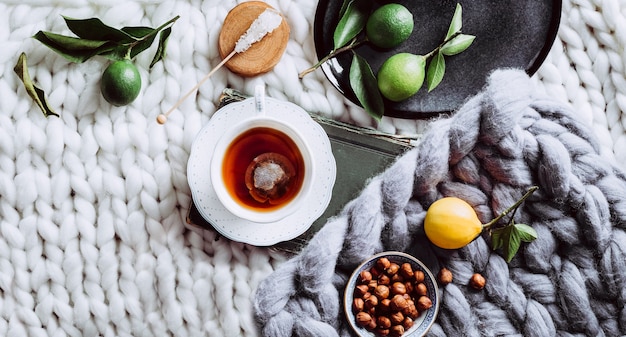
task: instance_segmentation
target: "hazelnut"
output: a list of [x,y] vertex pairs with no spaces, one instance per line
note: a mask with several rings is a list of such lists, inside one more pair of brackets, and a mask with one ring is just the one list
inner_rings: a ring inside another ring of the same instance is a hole
[[407,300],[405,299],[403,295],[395,295],[391,300],[390,306],[392,310],[396,311],[400,311],[404,309],[408,306]]
[[370,322],[366,327],[367,329],[372,330],[376,329],[377,324],[375,319],[372,318],[370,321]]
[[411,282],[405,282],[404,285],[407,293],[411,294],[412,293],[415,291],[415,287],[413,283]]
[[391,300],[387,298],[379,301],[379,306],[378,306],[380,314],[385,314],[389,312],[390,310],[390,308]]
[[369,309],[373,308],[377,306],[379,302],[379,300],[377,296],[370,296],[365,300],[364,305],[365,308]]
[[376,280],[370,280],[368,284],[368,289],[371,291],[375,290],[378,285],[378,281]]
[[356,297],[363,297],[369,290],[368,285],[357,285],[355,288],[355,289],[354,293]]
[[353,301],[353,308],[354,312],[360,312],[364,310],[364,306],[365,302],[362,298],[355,298]]
[[391,281],[392,283],[397,282],[404,282],[404,278],[398,273],[394,274],[391,278]]
[[425,296],[421,296],[418,300],[417,304],[417,308],[420,312],[425,311],[432,307],[432,302],[429,297]]
[[402,310],[402,312],[405,316],[413,318],[417,318],[419,316],[419,312],[415,304],[411,302],[407,307]]
[[484,277],[480,274],[476,273],[474,274],[473,274],[470,280],[470,286],[477,290],[479,290],[483,289],[486,283],[486,281]]
[[424,283],[420,283],[416,286],[415,291],[416,295],[421,296],[426,296],[428,291],[426,286]]
[[378,278],[378,284],[383,285],[390,285],[391,283],[391,279],[385,274],[381,274]]
[[365,284],[369,283],[372,279],[372,275],[370,271],[364,270],[365,271],[361,271],[359,275],[359,281],[364,284]]
[[391,293],[395,295],[398,294],[403,295],[407,293],[406,285],[400,282],[396,282],[392,284],[391,289]]
[[390,330],[388,329],[381,329],[379,328],[375,330],[377,336],[388,336],[390,334]]
[[390,335],[396,337],[400,337],[405,331],[404,327],[401,325],[394,325],[390,330]]
[[370,270],[370,272],[372,276],[373,279],[378,279],[382,273],[380,269],[376,267],[372,267]]
[[400,268],[400,266],[399,265],[395,263],[391,263],[388,268],[385,269],[386,273],[390,276],[396,275],[398,272]]
[[418,270],[414,272],[414,277],[413,275],[414,280],[416,283],[420,283],[424,282],[425,278],[425,275],[423,271],[419,270]]
[[413,277],[414,277],[414,272],[412,267],[410,263],[403,263],[400,268],[400,273],[405,279],[409,279]]
[[405,319],[405,317],[402,312],[393,312],[389,317],[390,320],[393,325],[395,325],[402,324]]
[[453,280],[453,276],[451,272],[451,271],[444,267],[444,268],[441,269],[438,274],[438,279],[441,285],[446,285],[452,282]]
[[402,323],[402,326],[406,329],[404,330],[409,330],[414,324],[414,320],[410,317],[405,317],[405,318]]
[[371,315],[365,312],[358,312],[356,316],[356,323],[361,326],[364,327],[368,327],[372,321],[372,319]]
[[391,263],[388,258],[382,257],[383,258],[379,258],[376,262],[376,267],[380,270],[385,270],[390,267]]
[[387,329],[391,327],[391,322],[390,318],[383,316],[379,316],[377,319],[377,324],[378,328],[383,329]]
[[384,285],[379,285],[375,288],[374,292],[375,296],[376,296],[380,299],[384,299],[388,298],[390,294],[390,290],[388,286]]

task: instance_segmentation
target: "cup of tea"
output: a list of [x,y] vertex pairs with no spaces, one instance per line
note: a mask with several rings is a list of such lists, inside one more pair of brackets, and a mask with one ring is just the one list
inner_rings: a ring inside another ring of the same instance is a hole
[[263,85],[255,88],[254,103],[255,114],[251,117],[244,119],[227,129],[217,142],[210,166],[210,176],[213,187],[219,200],[225,208],[235,216],[254,222],[263,223],[279,221],[303,207],[303,203],[312,188],[315,174],[315,165],[310,148],[296,126],[265,114],[265,95]]

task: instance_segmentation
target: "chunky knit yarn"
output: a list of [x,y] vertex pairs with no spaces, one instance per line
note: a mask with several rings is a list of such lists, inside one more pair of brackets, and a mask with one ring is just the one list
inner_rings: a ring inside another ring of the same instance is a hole
[[[491,75],[484,90],[470,100],[451,117],[435,121],[416,148],[404,154],[386,171],[370,180],[359,196],[348,204],[338,216],[331,218],[300,254],[285,262],[259,285],[254,303],[255,315],[265,336],[346,336],[351,334],[343,316],[341,297],[347,278],[355,266],[369,256],[383,250],[407,251],[421,259],[436,273],[443,264],[453,272],[456,281],[440,289],[442,303],[437,321],[429,333],[435,336],[491,336],[502,335],[547,336],[562,335],[615,336],[626,334],[626,176],[615,164],[599,155],[599,147],[591,132],[573,117],[572,111],[535,91],[527,75],[520,70],[498,70]],[[461,250],[449,251],[434,248],[423,235],[422,226],[426,210],[433,201],[444,196],[458,196],[472,204],[482,221],[486,222],[515,202],[532,184],[540,187],[516,213],[516,222],[530,224],[538,233],[538,239],[523,246],[510,264],[490,249],[489,237],[481,237]],[[482,273],[488,281],[484,290],[476,292],[466,285],[473,272]]]

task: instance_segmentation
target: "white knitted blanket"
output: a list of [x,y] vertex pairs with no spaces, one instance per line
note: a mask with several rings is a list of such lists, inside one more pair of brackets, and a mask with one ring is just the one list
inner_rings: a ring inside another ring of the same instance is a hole
[[[221,90],[228,86],[251,94],[256,84],[266,83],[268,96],[291,101],[310,111],[363,126],[372,126],[372,120],[359,108],[346,101],[318,71],[299,81],[297,73],[315,62],[312,27],[317,2],[313,0],[273,0],[267,2],[285,14],[292,31],[287,51],[273,72],[246,80],[222,69],[201,87],[196,98],[187,100],[163,127],[154,120],[220,61],[216,46],[221,23],[229,10],[241,1],[227,0],[186,1],[64,0],[4,0],[0,5],[0,223],[0,336],[258,336],[252,312],[252,298],[258,283],[284,261],[284,257],[269,250],[217,239],[213,232],[187,229],[183,223],[191,199],[186,177],[186,166],[193,138],[214,112]],[[606,157],[614,157],[626,167],[626,93],[626,0],[564,0],[562,23],[554,47],[533,81],[557,100],[572,104],[582,122],[593,127]],[[130,107],[112,108],[100,95],[98,81],[107,61],[98,57],[81,64],[71,64],[30,37],[39,30],[69,33],[60,15],[78,18],[97,17],[115,27],[143,25],[155,27],[176,15],[182,16],[173,27],[166,59],[147,71],[155,47],[136,58],[144,84],[139,98]],[[48,95],[49,102],[61,116],[45,119],[24,90],[13,69],[20,52],[27,52],[31,76]],[[378,129],[391,133],[416,134],[428,128],[428,122],[384,118]]]

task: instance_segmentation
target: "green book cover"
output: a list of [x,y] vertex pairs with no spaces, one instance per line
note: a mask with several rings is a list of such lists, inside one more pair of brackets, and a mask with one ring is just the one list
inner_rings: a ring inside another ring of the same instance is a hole
[[[412,147],[412,142],[415,138],[410,139],[384,133],[371,129],[359,127],[311,114],[312,118],[321,125],[329,137],[333,154],[335,158],[337,167],[337,175],[330,203],[326,210],[312,225],[306,232],[294,239],[276,244],[272,248],[289,253],[297,253],[307,242],[327,221],[331,217],[339,213],[347,203],[358,195],[370,178],[382,172],[394,161],[396,157]],[[192,202],[187,219],[188,225],[197,226],[206,230],[214,230],[211,224],[204,219]],[[220,99],[220,106],[245,99],[248,97],[232,89],[225,89]]]

